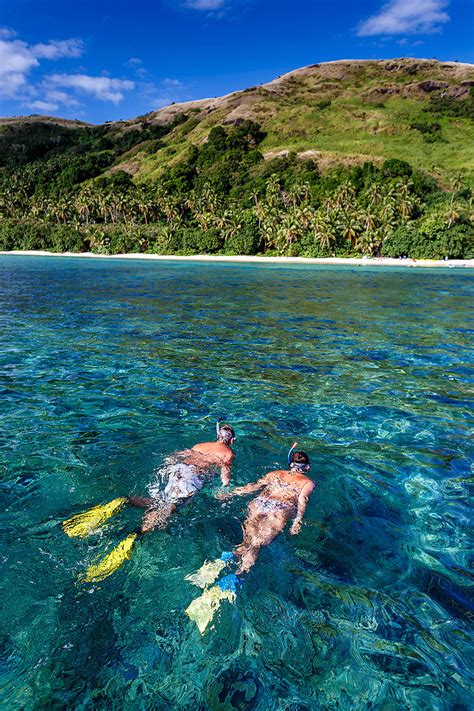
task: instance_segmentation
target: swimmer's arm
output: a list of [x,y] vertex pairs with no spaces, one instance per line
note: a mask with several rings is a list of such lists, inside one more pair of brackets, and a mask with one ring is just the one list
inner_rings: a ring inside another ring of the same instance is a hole
[[292,525],[289,531],[291,535],[296,535],[300,532],[303,519],[306,509],[308,501],[309,496],[315,488],[313,482],[308,482],[302,489],[299,495],[298,499],[297,512]]
[[268,483],[267,475],[256,482],[233,489],[233,491],[220,494],[217,495],[217,498],[221,499],[225,499],[230,498],[234,496],[241,496],[256,492]]
[[227,459],[228,460],[223,462],[220,468],[221,481],[224,486],[228,486],[230,484],[231,476],[231,465],[234,458],[233,452]]
[[221,466],[220,471],[221,481],[224,486],[228,486],[230,484],[231,476],[231,471],[230,464],[226,464]]

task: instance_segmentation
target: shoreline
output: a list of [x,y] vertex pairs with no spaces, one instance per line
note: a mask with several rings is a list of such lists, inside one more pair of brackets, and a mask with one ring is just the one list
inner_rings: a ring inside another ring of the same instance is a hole
[[337,265],[373,267],[445,268],[474,268],[474,259],[433,260],[408,258],[404,259],[383,257],[344,258],[340,257],[317,258],[295,257],[285,257],[242,255],[231,256],[225,255],[192,255],[180,256],[139,253],[130,253],[110,255],[91,253],[63,252],[59,253],[37,250],[12,250],[10,251],[0,251],[0,255],[22,256],[57,257],[107,259],[154,260],[169,261],[192,261],[232,263],[295,264],[313,264],[326,266]]

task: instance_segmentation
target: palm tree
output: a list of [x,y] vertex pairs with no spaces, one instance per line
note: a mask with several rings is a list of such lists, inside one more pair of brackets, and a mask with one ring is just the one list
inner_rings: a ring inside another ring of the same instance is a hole
[[392,226],[395,221],[395,206],[394,199],[388,195],[385,195],[380,203],[378,211],[378,215],[383,223],[387,226]]
[[224,242],[233,237],[242,227],[243,212],[236,205],[230,204],[229,209],[225,210],[222,214],[216,217],[215,224],[220,231],[224,239]]
[[281,197],[280,182],[278,177],[276,174],[272,174],[267,181],[266,188],[265,201],[270,208],[274,208],[278,207],[281,203]]
[[458,175],[451,180],[451,195],[450,202],[447,215],[448,219],[448,229],[459,219],[460,215],[459,207],[455,206],[455,201],[456,193],[460,191],[462,184],[461,177]]
[[276,234],[277,238],[277,247],[280,254],[287,252],[290,247],[301,235],[301,229],[297,207],[292,207],[289,211],[283,214],[279,223]]
[[332,198],[332,209],[337,208],[347,209],[352,203],[354,199],[355,195],[355,187],[350,183],[344,183],[337,188],[334,192]]
[[321,250],[329,249],[331,243],[335,238],[333,226],[330,221],[327,214],[318,210],[315,214],[312,221],[311,227],[317,240]]
[[360,215],[355,212],[345,212],[341,211],[339,214],[339,218],[336,223],[339,230],[344,238],[350,242],[353,247],[356,247],[361,227],[360,226]]

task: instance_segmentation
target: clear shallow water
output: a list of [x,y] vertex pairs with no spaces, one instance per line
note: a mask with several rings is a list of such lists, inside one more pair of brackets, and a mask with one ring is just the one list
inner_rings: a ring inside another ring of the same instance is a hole
[[[463,270],[428,271],[111,261],[0,256],[1,344],[0,349],[2,542],[1,546],[0,703],[6,709],[301,709],[472,709],[472,554],[470,550],[472,463],[472,275]],[[245,499],[222,505],[212,497],[212,487],[175,518],[167,531],[152,534],[136,547],[132,560],[99,586],[77,582],[84,569],[139,524],[139,511],[124,511],[94,536],[81,540],[66,539],[58,523],[72,514],[120,495],[143,494],[164,454],[213,436],[214,419],[221,414],[237,428],[235,483],[244,483],[285,462],[287,448],[295,438],[311,454],[317,486],[299,537],[282,536],[262,553],[235,606],[224,604],[214,629],[202,636],[182,612],[198,593],[183,577],[240,540]]]

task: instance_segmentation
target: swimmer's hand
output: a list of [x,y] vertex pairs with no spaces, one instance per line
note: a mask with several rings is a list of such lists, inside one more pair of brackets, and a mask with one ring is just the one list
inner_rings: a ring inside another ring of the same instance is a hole
[[297,517],[293,522],[293,523],[290,528],[289,533],[292,535],[296,535],[300,532],[302,523],[302,519]]

